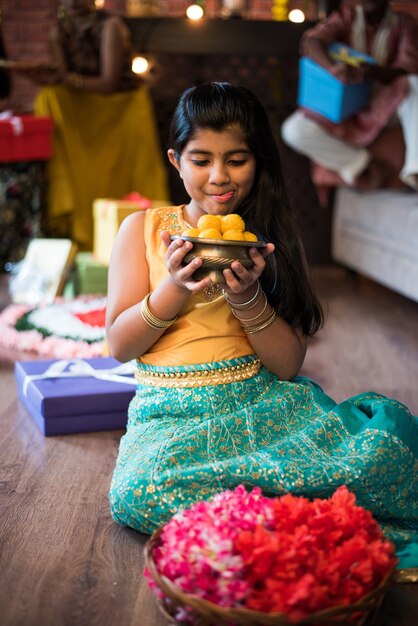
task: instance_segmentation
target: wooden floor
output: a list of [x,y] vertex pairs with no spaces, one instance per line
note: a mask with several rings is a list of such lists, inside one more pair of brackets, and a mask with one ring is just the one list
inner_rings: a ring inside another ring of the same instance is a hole
[[[110,517],[107,493],[122,431],[44,438],[17,399],[13,375],[12,355],[3,353],[0,362],[0,625],[5,626],[163,626],[167,623],[159,613],[153,595],[142,578],[144,536],[115,524]],[[363,278],[356,278],[340,268],[330,267],[316,271],[318,287],[327,313],[326,327],[312,343],[302,372],[317,380],[328,394],[340,401],[348,396],[371,389],[402,400],[418,415],[418,305]],[[383,626],[415,626],[418,622],[418,585],[396,584],[387,595],[379,624]],[[5,303],[3,287],[0,303]]]

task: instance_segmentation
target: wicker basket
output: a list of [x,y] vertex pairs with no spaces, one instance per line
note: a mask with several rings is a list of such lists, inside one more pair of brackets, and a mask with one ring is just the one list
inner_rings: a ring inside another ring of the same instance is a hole
[[[162,529],[158,529],[151,537],[145,547],[145,557],[146,565],[156,584],[164,595],[163,599],[158,599],[159,607],[168,620],[168,624],[182,626],[181,622],[176,621],[175,616],[179,608],[187,608],[193,613],[193,626],[296,626],[288,621],[287,616],[281,613],[264,613],[241,608],[222,608],[215,604],[183,592],[167,578],[159,574],[153,559],[153,550],[159,543]],[[314,613],[298,622],[298,626],[364,626],[373,624],[379,611],[385,592],[391,581],[394,572],[393,568],[378,587],[358,601],[348,606],[334,607]]]

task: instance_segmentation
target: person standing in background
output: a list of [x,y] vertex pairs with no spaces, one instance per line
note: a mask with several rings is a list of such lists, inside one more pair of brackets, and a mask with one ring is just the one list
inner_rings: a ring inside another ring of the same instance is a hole
[[42,86],[35,99],[34,114],[51,117],[54,123],[53,156],[48,165],[48,178],[46,234],[50,236],[69,237],[76,242],[81,250],[91,250],[93,235],[92,204],[94,199],[102,197],[121,197],[134,190],[149,198],[165,201],[169,198],[166,170],[162,158],[152,103],[147,89],[142,80],[131,71],[133,52],[129,29],[121,18],[106,11],[96,9],[94,0],[61,0],[57,23],[50,35],[51,67],[44,69],[23,69],[25,73]]

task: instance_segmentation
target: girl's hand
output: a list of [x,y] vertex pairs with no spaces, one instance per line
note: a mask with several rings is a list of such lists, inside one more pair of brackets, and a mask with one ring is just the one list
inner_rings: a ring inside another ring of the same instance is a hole
[[239,261],[235,261],[231,264],[231,268],[223,271],[226,282],[226,289],[227,293],[243,293],[253,285],[260,277],[265,267],[265,258],[273,252],[275,248],[274,244],[269,243],[263,248],[250,248],[249,253],[253,261],[253,266],[247,270]]
[[167,249],[165,256],[165,263],[172,279],[177,285],[194,293],[200,292],[211,284],[211,279],[207,277],[199,281],[193,279],[193,274],[201,265],[203,261],[199,258],[195,258],[191,263],[184,265],[184,259],[193,247],[192,243],[179,238],[171,242],[170,234],[166,231],[161,231],[161,238]]

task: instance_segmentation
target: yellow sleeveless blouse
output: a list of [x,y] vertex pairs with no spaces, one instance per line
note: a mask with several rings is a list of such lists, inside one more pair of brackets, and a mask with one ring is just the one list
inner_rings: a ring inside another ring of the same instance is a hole
[[[254,353],[253,349],[239,323],[232,313],[223,296],[215,294],[213,301],[207,302],[203,293],[191,296],[181,311],[178,319],[149,350],[138,359],[142,363],[160,366],[184,365],[229,360]],[[160,237],[160,231],[167,230],[173,235],[179,235],[188,227],[184,221],[183,215],[184,206],[168,207],[146,210],[144,231],[146,247],[146,257],[149,269],[151,292],[168,275],[164,260],[166,249]]]

